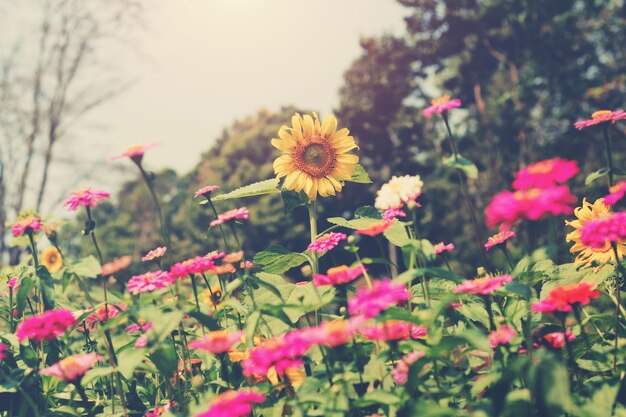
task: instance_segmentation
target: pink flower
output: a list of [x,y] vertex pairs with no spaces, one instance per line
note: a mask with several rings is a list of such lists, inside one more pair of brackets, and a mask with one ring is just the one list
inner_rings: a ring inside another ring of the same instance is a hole
[[366,319],[361,316],[354,316],[346,320],[341,319],[324,322],[318,326],[305,328],[301,329],[300,334],[312,345],[321,345],[329,347],[335,347],[346,344],[353,339],[355,334],[362,326]]
[[67,329],[76,324],[76,319],[71,311],[63,309],[50,310],[28,318],[19,325],[16,331],[16,334],[20,342],[26,339],[42,342],[44,340],[54,340],[67,331]]
[[393,221],[389,221],[381,220],[381,221],[373,223],[363,229],[356,230],[356,234],[371,236],[376,236],[385,232],[388,228],[392,226]]
[[503,191],[494,196],[485,211],[485,216],[487,227],[493,227],[501,224],[507,226],[511,225],[523,219],[532,220],[538,220],[549,215],[567,215],[573,213],[573,205],[578,199],[572,194],[567,186],[562,185],[543,189],[533,188],[513,192],[507,191]]
[[488,240],[484,246],[488,251],[495,246],[503,244],[509,239],[515,237],[516,233],[512,231],[508,230],[503,230],[498,233],[488,238]]
[[588,127],[602,123],[609,123],[615,124],[617,120],[622,120],[626,119],[626,112],[621,110],[616,111],[606,110],[601,110],[593,113],[590,119],[576,122],[574,125],[576,129],[581,130]]
[[561,312],[571,312],[574,305],[578,304],[583,306],[589,304],[590,300],[600,296],[600,292],[595,290],[593,286],[585,282],[581,282],[555,287],[549,292],[547,297],[539,302],[532,305],[530,309],[534,312],[544,313]]
[[488,295],[493,293],[507,283],[512,281],[512,275],[501,275],[503,276],[477,278],[472,280],[468,280],[454,288],[454,293],[466,293],[478,295]]
[[152,322],[147,322],[144,320],[138,320],[138,324],[133,324],[126,327],[125,330],[129,332],[132,335],[140,331],[145,332],[149,330],[152,326]]
[[406,217],[406,214],[403,210],[395,208],[391,208],[393,209],[388,209],[383,212],[382,219],[389,222],[399,217]]
[[83,376],[94,364],[103,359],[103,357],[96,353],[93,352],[85,354],[77,354],[66,358],[56,363],[49,367],[40,370],[39,374],[51,376],[65,381],[77,383]]
[[224,353],[231,349],[235,345],[241,342],[243,332],[228,333],[224,330],[219,330],[210,332],[201,339],[189,341],[189,348],[203,350],[215,354],[219,354]]
[[338,285],[350,283],[362,275],[365,271],[365,267],[361,265],[351,268],[345,265],[334,267],[328,270],[326,275],[322,274],[313,274],[313,282],[316,287],[327,285]]
[[361,314],[368,318],[377,317],[383,310],[396,305],[409,299],[411,295],[404,284],[393,284],[390,279],[373,281],[372,288],[360,288],[353,297],[348,300],[348,310],[351,315]]
[[421,325],[419,326],[409,322],[397,320],[390,320],[383,323],[379,323],[375,325],[363,328],[361,332],[364,337],[370,340],[380,341],[401,340],[415,339],[427,336],[427,331],[425,327]]
[[175,279],[170,276],[167,272],[161,271],[151,271],[140,275],[134,276],[128,281],[127,288],[130,293],[134,294],[150,292],[165,288],[171,285]]
[[132,256],[127,255],[119,258],[116,258],[109,262],[102,265],[102,276],[108,276],[113,275],[129,267],[132,263]]
[[517,190],[533,188],[547,188],[555,185],[564,183],[579,173],[579,169],[577,161],[558,158],[545,160],[531,164],[526,168],[516,173],[512,186]]
[[434,249],[436,254],[438,255],[443,253],[447,251],[450,252],[455,249],[455,247],[454,243],[445,244],[441,242],[434,245]]
[[138,164],[141,163],[143,156],[147,150],[158,146],[158,144],[154,143],[147,145],[134,145],[129,147],[123,152],[119,155],[112,157],[111,160],[114,161],[126,157],[130,158],[134,162]]
[[234,209],[218,215],[217,219],[210,222],[210,227],[214,227],[222,224],[227,222],[231,220],[245,220],[249,218],[249,210],[245,207]]
[[604,197],[604,203],[610,205],[614,205],[623,198],[626,193],[626,180],[622,180],[612,186],[609,190],[610,194]]
[[264,395],[252,390],[242,390],[236,391],[230,390],[221,394],[211,401],[208,411],[195,415],[195,417],[244,417],[250,415],[253,410],[253,405],[263,403],[266,398]]
[[347,235],[343,233],[330,232],[319,237],[313,242],[308,246],[307,250],[312,251],[319,253],[323,253],[334,248],[342,241],[347,239]]
[[462,103],[460,99],[451,99],[449,95],[445,95],[441,97],[432,100],[430,106],[423,110],[423,114],[426,118],[430,118],[434,114],[440,114],[451,109],[460,107]]
[[62,204],[67,207],[69,211],[76,211],[79,206],[83,206],[92,208],[96,208],[98,204],[106,199],[110,198],[110,193],[103,191],[94,191],[90,188],[86,188],[79,191],[75,191],[71,193],[69,198]]
[[39,217],[32,217],[32,216],[17,221],[12,227],[12,234],[14,237],[18,237],[22,235],[28,231],[32,232],[37,231],[42,228],[42,224]]
[[508,343],[511,339],[517,335],[516,330],[511,327],[507,325],[503,325],[494,331],[489,334],[488,338],[492,347],[496,347],[499,345],[504,345]]
[[121,312],[127,309],[127,306],[123,304],[119,304],[119,310],[116,306],[109,304],[105,304],[107,305],[102,305],[93,313],[88,316],[85,320],[85,324],[88,329],[93,329],[97,323],[104,323],[108,320],[113,318],[121,314]]
[[418,360],[425,356],[425,352],[419,352],[415,351],[417,352],[412,352],[406,355],[398,362],[396,366],[392,372],[392,376],[395,382],[399,385],[405,385],[408,381],[409,367]]
[[247,376],[265,377],[272,366],[278,374],[282,374],[289,368],[296,368],[303,365],[302,357],[312,345],[316,341],[311,338],[311,334],[306,330],[294,330],[294,331],[267,341],[256,347],[250,351],[249,357],[242,362],[243,374]]
[[9,346],[3,343],[0,343],[0,362],[4,360],[7,356],[6,352],[9,350]]
[[145,416],[146,417],[158,417],[165,413],[167,411],[171,409],[171,407],[175,405],[177,403],[174,401],[172,401],[160,407],[159,406],[155,406],[155,407],[152,411],[148,411]]
[[582,244],[597,249],[604,249],[609,247],[614,243],[620,244],[626,242],[626,212],[616,212],[607,214],[596,219],[587,221],[580,229],[580,232]]
[[146,346],[148,342],[148,339],[146,334],[142,335],[138,338],[137,339],[134,345],[135,348],[142,348]]
[[142,261],[145,262],[153,260],[160,258],[164,256],[168,248],[164,247],[158,247],[154,249],[149,251],[146,255],[142,257]]
[[[201,257],[198,256],[175,264],[170,268],[170,275],[173,279],[185,277],[189,275],[200,274],[207,272],[212,273],[217,272],[213,270],[218,267],[215,263],[215,261],[225,256],[225,253],[210,253]],[[230,271],[234,272],[234,268],[229,263],[230,267],[226,272]]]
[[548,345],[550,347],[554,349],[559,349],[565,347],[566,341],[573,341],[576,337],[571,331],[570,329],[566,329],[565,333],[561,332],[554,332],[544,335],[544,340]]
[[197,190],[194,195],[194,199],[200,196],[203,196],[208,199],[214,191],[215,191],[221,188],[220,187],[216,185],[208,185]]

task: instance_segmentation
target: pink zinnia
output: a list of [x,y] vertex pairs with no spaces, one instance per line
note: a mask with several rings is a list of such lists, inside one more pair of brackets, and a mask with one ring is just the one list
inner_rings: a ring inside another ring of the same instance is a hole
[[213,192],[219,189],[220,189],[220,187],[216,185],[208,185],[197,190],[194,195],[194,199],[200,196],[204,196],[205,198],[209,198],[212,193]]
[[319,253],[323,253],[334,248],[342,241],[347,239],[347,235],[343,233],[330,232],[319,237],[307,247],[307,250],[312,251]]
[[[214,272],[214,268],[218,267],[215,263],[215,261],[225,256],[224,252],[216,253],[210,253],[202,257],[198,256],[175,264],[170,268],[170,275],[173,279],[185,277],[189,275],[200,274],[207,272],[212,273]],[[230,265],[230,269],[234,271],[234,267],[229,264],[226,265]]]
[[580,305],[582,306],[590,304],[590,300],[600,296],[600,292],[596,290],[591,284],[585,282],[581,282],[555,287],[549,292],[547,297],[539,302],[532,305],[530,309],[534,312],[544,313],[561,312],[568,312],[572,311],[574,305]]
[[220,225],[227,222],[231,220],[245,220],[249,218],[249,210],[245,207],[234,209],[218,215],[217,219],[210,222],[210,226],[213,227]]
[[516,236],[515,232],[508,230],[504,230],[488,238],[488,240],[484,246],[488,251],[495,246],[503,244],[508,240]]
[[522,170],[516,173],[515,178],[512,185],[514,189],[519,190],[533,188],[545,188],[564,183],[576,175],[579,171],[578,163],[574,160],[567,160],[559,158],[555,158],[534,163]]
[[168,248],[164,247],[158,247],[154,249],[149,251],[146,255],[142,257],[142,261],[145,262],[153,260],[160,258],[164,256]]
[[341,319],[324,322],[318,326],[304,328],[300,330],[300,335],[312,345],[321,345],[329,347],[336,347],[347,343],[352,340],[357,331],[359,331],[366,319],[361,316],[354,316],[346,320]]
[[626,212],[618,212],[605,215],[599,218],[587,221],[580,229],[580,233],[582,244],[597,249],[603,249],[614,243],[622,243],[626,241]]
[[551,348],[555,349],[559,349],[565,347],[566,341],[573,341],[576,337],[571,331],[571,330],[567,328],[565,332],[554,332],[544,335],[544,340]]
[[140,275],[134,276],[128,281],[127,288],[130,293],[134,294],[151,292],[168,287],[173,283],[173,280],[167,272],[161,271],[151,271]]
[[609,190],[610,194],[604,197],[604,203],[610,205],[614,205],[623,198],[626,193],[626,180],[622,180],[612,186]]
[[379,323],[375,325],[363,328],[361,332],[364,337],[370,340],[381,341],[383,342],[393,340],[404,340],[421,338],[427,336],[427,331],[425,327],[419,324],[419,326],[409,322],[397,320],[390,320],[383,323]]
[[590,119],[576,122],[574,125],[576,129],[581,130],[588,127],[602,123],[609,123],[615,124],[617,120],[622,120],[626,119],[626,111],[619,110],[617,111],[605,110],[601,110],[593,113]]
[[434,250],[437,255],[441,254],[447,251],[450,252],[455,249],[455,247],[454,243],[445,244],[441,242],[434,245]]
[[94,352],[84,354],[77,354],[66,358],[56,363],[49,367],[40,370],[39,374],[51,376],[65,381],[77,383],[89,369],[91,369],[94,364],[103,359],[104,357]]
[[466,293],[478,295],[487,295],[492,294],[506,284],[512,281],[512,275],[501,275],[503,276],[489,277],[484,277],[466,281],[454,288],[454,293]]
[[39,217],[29,217],[24,219],[18,220],[12,227],[12,234],[14,237],[18,237],[22,235],[28,231],[32,232],[37,231],[42,228],[42,224]]
[[145,416],[146,417],[158,417],[165,413],[166,411],[171,410],[169,409],[177,403],[174,401],[172,401],[160,407],[159,406],[155,406],[155,407],[152,411],[148,411]]
[[451,109],[460,107],[462,103],[460,99],[451,99],[449,95],[445,95],[441,97],[432,100],[430,106],[423,110],[423,114],[426,118],[430,118],[434,114],[441,114]]
[[7,356],[6,352],[9,350],[9,346],[3,343],[0,343],[0,362],[4,360]]
[[253,405],[263,403],[266,398],[264,395],[252,390],[242,390],[236,391],[230,390],[221,394],[211,401],[210,408],[206,412],[195,415],[195,417],[244,417],[250,415],[253,410]]
[[69,211],[76,211],[78,207],[83,206],[92,208],[96,208],[98,204],[106,199],[110,198],[110,193],[103,191],[94,191],[90,188],[86,188],[79,191],[75,191],[70,193],[70,197],[62,204],[67,207]]
[[158,146],[158,144],[154,143],[147,145],[134,145],[129,147],[123,152],[119,155],[112,157],[111,160],[114,161],[122,158],[127,157],[134,161],[136,163],[140,163],[144,155],[147,150]]
[[152,324],[151,322],[147,322],[144,320],[138,320],[138,324],[133,324],[126,327],[125,330],[129,332],[132,335],[140,331],[145,332],[152,328]]
[[399,217],[406,217],[406,213],[403,210],[395,208],[391,208],[393,209],[388,209],[383,212],[382,219],[385,221],[391,221]]
[[289,368],[296,368],[302,366],[303,362],[302,357],[314,343],[308,331],[302,330],[294,330],[294,331],[267,341],[256,347],[250,351],[249,357],[242,362],[243,374],[247,376],[265,377],[273,366],[278,374],[282,374]]
[[317,274],[313,275],[313,281],[315,286],[336,285],[346,284],[355,280],[365,272],[365,268],[362,264],[352,268],[345,265],[334,267],[329,269],[326,274]]
[[567,186],[563,185],[540,189],[534,188],[513,192],[509,191],[503,191],[494,196],[485,211],[485,219],[488,227],[493,227],[501,224],[507,226],[511,225],[523,219],[532,220],[538,220],[550,215],[568,215],[573,213],[573,205],[578,199],[572,194]]
[[96,309],[94,313],[90,314],[85,320],[85,324],[87,328],[92,329],[95,327],[96,323],[100,322],[104,323],[108,320],[113,318],[121,314],[121,312],[127,309],[127,306],[123,304],[119,304],[119,310],[117,306],[109,304],[105,304]]
[[504,345],[508,343],[511,339],[517,335],[516,330],[511,327],[507,325],[503,325],[497,329],[489,334],[488,337],[490,343],[492,347],[496,347],[499,345]]
[[351,315],[361,314],[368,318],[376,317],[384,310],[407,300],[411,297],[411,293],[409,292],[404,284],[393,284],[390,279],[373,281],[372,288],[360,288],[356,293],[348,302],[348,310]]
[[219,330],[210,332],[200,339],[189,341],[189,348],[203,350],[215,354],[220,354],[226,352],[241,341],[243,334],[241,331],[233,333],[229,333],[224,330]]
[[398,362],[396,366],[392,372],[392,377],[398,385],[405,385],[408,381],[409,367],[414,363],[425,356],[425,352],[417,351],[416,352],[412,352],[406,355]]
[[54,340],[67,331],[67,329],[76,324],[76,319],[71,311],[63,309],[50,310],[28,318],[21,323],[16,330],[16,334],[20,342],[26,339],[42,342],[44,340]]

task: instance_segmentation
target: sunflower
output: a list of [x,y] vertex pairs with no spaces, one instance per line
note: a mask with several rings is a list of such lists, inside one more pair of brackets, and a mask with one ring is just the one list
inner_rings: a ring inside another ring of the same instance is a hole
[[56,247],[52,246],[47,248],[42,252],[40,262],[43,265],[47,268],[49,272],[53,273],[58,271],[62,268],[63,264],[62,256]]
[[324,197],[334,195],[343,188],[343,181],[351,179],[360,157],[347,152],[358,147],[346,128],[337,131],[337,119],[330,115],[326,116],[321,124],[317,114],[302,116],[296,113],[292,118],[292,127],[282,126],[278,133],[279,138],[272,139],[271,144],[284,153],[274,161],[273,167],[278,179],[285,177],[283,188],[297,192],[304,191],[312,202],[316,199],[318,194]]
[[[574,263],[577,267],[581,266],[585,268],[592,267],[594,262],[604,264],[615,259],[611,244],[607,242],[603,248],[593,248],[582,243],[580,230],[588,221],[600,218],[610,212],[610,206],[605,204],[603,198],[599,198],[592,204],[583,199],[582,206],[575,209],[576,220],[565,222],[567,226],[572,226],[575,230],[566,235],[566,242],[574,242],[574,244],[570,249],[571,253],[579,252],[575,259]],[[626,242],[622,242],[617,245],[617,250],[621,260],[626,254]]]

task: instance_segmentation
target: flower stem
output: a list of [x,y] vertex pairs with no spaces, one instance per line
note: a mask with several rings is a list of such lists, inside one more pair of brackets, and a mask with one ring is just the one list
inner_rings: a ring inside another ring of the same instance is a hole
[[606,124],[604,124],[602,129],[603,131],[603,135],[605,147],[606,157],[606,161],[608,169],[608,173],[609,187],[612,187],[614,184],[614,180],[612,152],[611,148],[610,139],[608,133],[608,128]]
[[159,201],[153,186],[153,180],[148,173],[144,170],[143,166],[139,163],[137,165],[147,186],[154,204],[156,212],[159,219],[160,227],[160,231],[171,258],[173,254],[173,249],[169,239],[169,235],[166,224],[164,219]]
[[[308,210],[310,227],[311,243],[313,243],[317,238],[317,228],[316,205],[316,201],[314,200],[307,204]],[[312,261],[311,266],[314,274],[318,274],[319,270],[317,254],[314,250],[311,254]]]
[[615,322],[616,322],[615,329],[615,341],[613,363],[613,370],[616,371],[617,369],[617,360],[618,344],[619,336],[620,318],[621,296],[621,289],[622,279],[626,276],[623,268],[620,262],[619,255],[617,248],[617,244],[614,242],[612,242],[612,247],[615,258],[615,260],[619,274],[616,278],[616,299]]
[[[222,224],[217,225],[219,226],[220,232],[227,251],[230,252],[229,246],[224,232]],[[210,207],[211,208],[216,219],[218,218],[218,214],[216,209],[210,197],[207,200]]]

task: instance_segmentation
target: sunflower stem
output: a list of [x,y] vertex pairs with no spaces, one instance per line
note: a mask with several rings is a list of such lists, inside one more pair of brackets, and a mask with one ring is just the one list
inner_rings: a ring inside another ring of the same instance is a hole
[[[308,205],[308,210],[310,227],[311,243],[315,242],[317,238],[317,233],[316,200],[311,200]],[[313,274],[318,274],[319,270],[317,254],[315,251],[312,251],[311,256],[311,265]]]

